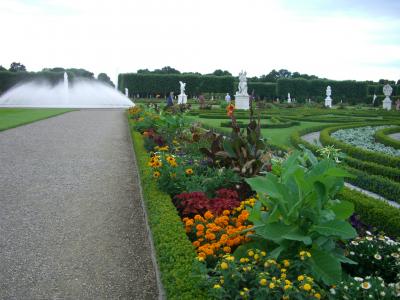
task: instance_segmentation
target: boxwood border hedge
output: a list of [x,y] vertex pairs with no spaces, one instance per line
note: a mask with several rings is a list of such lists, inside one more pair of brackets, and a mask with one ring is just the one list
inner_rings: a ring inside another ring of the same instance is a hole
[[195,251],[184,230],[183,224],[169,195],[160,191],[155,182],[151,179],[151,170],[147,167],[148,155],[143,145],[143,139],[139,132],[131,130],[131,134],[139,170],[140,178],[146,209],[156,251],[157,262],[160,270],[162,283],[166,293],[167,299],[208,299],[207,293],[199,287],[200,268],[195,259],[196,255]]
[[387,128],[384,128],[377,131],[376,131],[374,135],[375,141],[394,148],[396,149],[400,149],[400,141],[394,139],[388,136],[389,134],[396,133],[400,132],[400,127],[391,127]]

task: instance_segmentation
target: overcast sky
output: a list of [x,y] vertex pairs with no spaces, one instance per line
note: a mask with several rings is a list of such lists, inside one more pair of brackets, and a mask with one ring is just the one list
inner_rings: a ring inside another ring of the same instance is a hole
[[117,72],[133,72],[141,68],[154,69],[169,65],[184,72],[210,73],[216,69],[228,70],[235,75],[242,69],[247,70],[249,76],[257,76],[268,73],[273,69],[286,69],[333,79],[377,80],[383,78],[394,80],[400,79],[400,0],[329,0],[323,1],[275,0],[142,0],[138,1],[120,0],[107,1],[95,0],[0,0],[0,65],[7,67],[14,61],[21,62],[31,71],[38,71],[45,67],[69,67],[84,68],[95,73],[104,72],[114,79]]

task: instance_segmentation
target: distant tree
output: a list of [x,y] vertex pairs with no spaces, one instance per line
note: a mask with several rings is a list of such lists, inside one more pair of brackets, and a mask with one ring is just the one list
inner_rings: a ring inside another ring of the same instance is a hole
[[180,74],[181,72],[169,66],[167,66],[160,69],[156,69],[152,72],[154,73],[163,74]]
[[1,65],[0,66],[0,71],[6,71],[8,70]]
[[26,68],[23,64],[14,62],[10,65],[9,71],[14,72],[22,72],[26,71]]
[[260,81],[265,82],[276,82],[277,79],[279,79],[280,75],[274,68],[271,72],[266,75],[262,75],[260,78]]
[[138,70],[137,71],[138,74],[143,74],[150,73],[152,72],[147,69],[140,69]]
[[212,73],[211,74],[211,75],[220,76],[232,76],[232,75],[229,71],[225,70],[218,69],[216,70]]
[[203,75],[201,73],[197,72],[184,72],[181,74],[188,75]]
[[393,81],[386,79],[380,79],[378,83],[381,84],[395,84],[395,81]]
[[291,78],[292,74],[291,72],[285,69],[282,69],[278,71],[280,79],[281,78]]
[[396,84],[399,85],[400,85],[400,79],[399,79]]
[[109,76],[105,73],[100,73],[97,78],[98,80],[110,85],[114,87],[115,86],[113,82],[111,80]]

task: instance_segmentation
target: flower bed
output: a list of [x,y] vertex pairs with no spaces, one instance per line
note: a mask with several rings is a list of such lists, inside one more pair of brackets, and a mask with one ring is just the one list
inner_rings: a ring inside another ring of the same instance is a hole
[[[356,230],[361,233],[365,231],[365,224],[357,224],[355,229],[348,221],[353,212],[353,204],[346,201],[335,200],[338,192],[343,188],[343,178],[350,175],[327,156],[319,160],[309,151],[297,151],[282,159],[269,151],[260,133],[256,120],[251,120],[245,131],[239,129],[234,114],[234,108],[226,108],[232,122],[232,136],[226,137],[207,131],[197,126],[189,126],[179,114],[170,115],[159,111],[144,110],[137,107],[128,111],[134,128],[141,134],[148,152],[146,161],[140,162],[142,183],[169,195],[169,202],[164,195],[161,200],[145,193],[150,216],[155,209],[157,216],[150,225],[156,227],[155,241],[163,282],[169,298],[177,298],[179,293],[168,278],[189,282],[190,287],[180,299],[190,295],[190,289],[196,290],[189,271],[185,274],[177,273],[173,264],[179,263],[181,272],[191,266],[199,266],[189,260],[195,257],[202,270],[201,277],[198,269],[194,273],[204,292],[218,299],[333,299],[338,295],[352,299],[363,299],[371,296],[375,299],[389,299],[399,295],[398,278],[379,279],[374,272],[365,276],[342,267],[355,263],[348,254],[352,239],[358,239]],[[166,220],[161,218],[159,205],[168,207],[169,216]],[[161,234],[171,219],[174,232],[169,232],[164,238]],[[166,252],[175,259],[168,259],[163,251],[158,250],[162,246]],[[396,261],[389,264],[400,272],[399,265]],[[192,244],[192,254],[188,254],[188,239]],[[384,296],[377,283],[385,287]],[[177,218],[181,220],[180,230],[177,226]],[[182,285],[176,285],[177,290],[185,289]],[[174,238],[178,238],[181,242],[173,244]],[[172,214],[173,203],[176,210]],[[185,233],[187,238],[180,237]],[[172,253],[175,249],[179,254]]]
[[377,142],[375,141],[374,136],[376,131],[387,128],[387,126],[378,126],[374,127],[370,126],[365,127],[351,128],[345,129],[341,129],[331,134],[331,136],[337,139],[357,147],[367,150],[380,152],[387,155],[400,156],[400,150],[394,148]]

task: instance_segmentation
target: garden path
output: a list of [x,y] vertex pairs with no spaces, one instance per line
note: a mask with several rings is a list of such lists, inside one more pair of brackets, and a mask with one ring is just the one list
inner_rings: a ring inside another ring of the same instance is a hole
[[[346,182],[345,185],[348,188],[362,193],[368,196],[379,200],[384,201],[393,206],[397,208],[400,208],[400,204],[396,202],[389,200],[388,200],[381,196],[377,194],[367,190],[365,190],[356,186]],[[319,139],[320,137],[320,131],[316,132],[312,132],[302,136],[301,139],[302,139],[311,144],[316,144],[317,141],[317,146],[322,146],[322,145]]]
[[392,138],[400,141],[400,133],[395,133],[393,134],[388,135]]
[[137,170],[128,126],[124,110],[83,110],[73,112],[20,127],[0,132],[0,299],[157,299],[159,292],[151,243],[142,202]]

